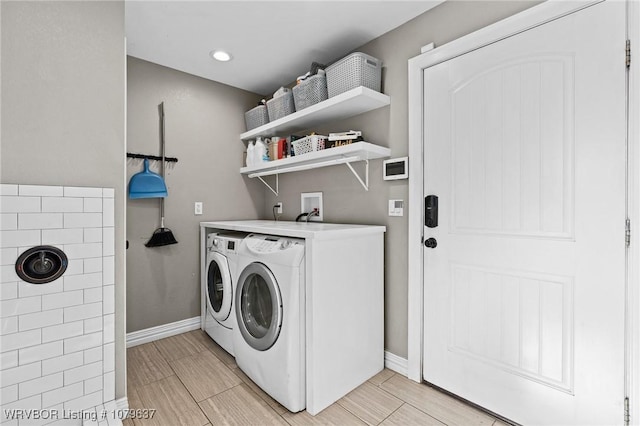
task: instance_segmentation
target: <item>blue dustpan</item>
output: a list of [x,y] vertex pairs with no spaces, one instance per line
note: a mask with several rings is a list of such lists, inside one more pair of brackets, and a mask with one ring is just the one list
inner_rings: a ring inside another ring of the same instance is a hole
[[162,198],[167,197],[168,193],[164,179],[159,175],[149,170],[149,164],[148,159],[144,158],[144,170],[132,176],[129,183],[129,198],[133,199],[144,198]]

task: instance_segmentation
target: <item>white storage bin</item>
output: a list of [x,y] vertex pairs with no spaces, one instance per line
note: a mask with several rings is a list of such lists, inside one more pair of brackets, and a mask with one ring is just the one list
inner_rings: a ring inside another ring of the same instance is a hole
[[312,135],[293,141],[292,144],[295,156],[297,156],[316,151],[323,150],[325,147],[325,143],[328,139],[328,136],[316,135]]

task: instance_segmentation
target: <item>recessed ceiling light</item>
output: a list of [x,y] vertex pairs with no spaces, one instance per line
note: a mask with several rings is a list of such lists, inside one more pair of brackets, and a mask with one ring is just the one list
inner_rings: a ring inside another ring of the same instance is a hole
[[221,50],[215,50],[210,52],[211,57],[219,61],[224,62],[229,61],[233,58],[232,57],[228,52]]

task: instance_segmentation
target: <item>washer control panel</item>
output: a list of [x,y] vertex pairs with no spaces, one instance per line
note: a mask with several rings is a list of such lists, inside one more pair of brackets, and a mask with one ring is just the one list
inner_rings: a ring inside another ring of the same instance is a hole
[[236,253],[241,241],[247,234],[232,233],[227,234],[221,233],[212,233],[207,236],[207,247],[208,251],[216,251],[230,253]]

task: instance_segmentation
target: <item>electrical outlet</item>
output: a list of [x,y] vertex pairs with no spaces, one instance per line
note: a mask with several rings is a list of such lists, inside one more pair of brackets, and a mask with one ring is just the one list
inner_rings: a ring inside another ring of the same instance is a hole
[[203,213],[203,202],[195,202],[194,205],[194,215],[202,215]]
[[282,214],[283,212],[283,203],[281,202],[277,202],[276,205],[276,213],[278,214]]

